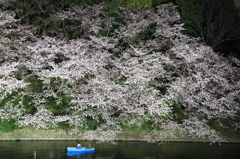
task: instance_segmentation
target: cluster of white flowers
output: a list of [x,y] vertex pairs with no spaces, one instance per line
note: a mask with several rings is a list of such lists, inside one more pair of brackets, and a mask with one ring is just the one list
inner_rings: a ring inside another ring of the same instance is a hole
[[0,5],[6,6],[5,7],[10,5],[10,3],[15,1],[17,0],[0,0]]
[[192,117],[194,118],[191,118],[184,120],[183,124],[178,126],[178,128],[183,135],[187,135],[186,139],[187,138],[194,138],[201,139],[206,141],[217,142],[224,141],[224,139],[223,139],[216,134],[215,130],[212,130],[207,124],[207,120],[200,120],[196,117]]
[[[104,24],[102,17],[101,19],[99,15],[104,14],[103,9],[103,5],[84,6],[77,6],[73,5],[67,10],[69,11],[63,11],[56,14],[58,16],[64,20],[65,19],[67,19],[76,20],[80,22],[80,26],[79,26],[83,32],[91,31],[89,32],[94,31],[92,32],[97,33],[102,29],[101,25]],[[87,15],[89,16],[86,16]]]
[[0,26],[10,23],[15,22],[18,20],[14,19],[15,13],[13,12],[5,11],[1,11],[0,14],[1,19],[0,17],[1,22],[0,20]]
[[[234,117],[239,109],[239,105],[238,101],[240,93],[240,87],[239,82],[240,74],[238,73],[240,70],[238,67],[232,67],[232,62],[220,56],[215,53],[208,47],[201,46],[197,47],[193,50],[191,45],[184,45],[179,50],[179,46],[172,48],[171,51],[179,53],[179,57],[181,57],[185,60],[187,64],[186,68],[189,72],[190,76],[183,76],[179,77],[176,81],[171,84],[169,91],[171,95],[173,100],[177,102],[181,101],[182,104],[186,107],[186,111],[193,116],[197,115],[210,119],[218,117],[223,118]],[[240,60],[234,59],[237,63]]]
[[[15,98],[7,102],[6,106],[0,108],[1,121],[16,117],[20,126],[33,126],[39,128],[56,127],[58,123],[65,122],[73,127],[87,129],[88,118],[98,122],[97,132],[85,132],[93,138],[100,137],[102,141],[113,138],[113,133],[107,129],[115,130],[118,134],[122,124],[130,127],[135,125],[140,126],[146,122],[152,123],[154,127],[174,130],[178,129],[185,133],[202,138],[207,137],[214,141],[218,139],[214,132],[207,125],[204,119],[223,118],[234,118],[239,108],[240,87],[239,60],[234,58],[230,61],[216,54],[209,48],[182,34],[182,24],[175,23],[180,18],[175,6],[171,4],[166,4],[158,6],[156,12],[145,11],[133,14],[129,9],[121,7],[119,11],[125,21],[124,25],[120,24],[113,37],[95,36],[101,28],[102,19],[98,18],[100,14],[107,16],[102,5],[87,6],[72,6],[70,10],[55,14],[64,19],[82,20],[82,29],[89,29],[95,33],[87,38],[81,38],[69,40],[45,36],[41,37],[34,37],[30,30],[21,33],[35,39],[31,42],[21,39],[12,43],[10,39],[0,35],[0,41],[8,41],[9,46],[0,45],[4,48],[0,55],[9,52],[14,56],[14,60],[6,59],[1,55],[0,90],[2,101],[13,93],[16,93],[18,104]],[[174,113],[171,106],[175,103],[180,104],[184,107],[184,114],[189,117],[180,124],[172,120]],[[50,108],[52,106],[46,101],[51,97],[57,104],[62,105],[62,95],[69,97],[67,108],[58,108],[63,110],[61,115],[55,115]],[[154,23],[155,27],[151,30],[156,38],[149,40],[140,40],[136,44],[133,39]],[[0,11],[3,20],[0,25],[11,25],[18,26],[15,31],[28,27],[16,24],[12,14]],[[21,99],[22,95],[32,97],[31,105],[35,108],[35,112],[28,113]],[[40,81],[42,89],[36,90],[30,80],[34,79]],[[162,140],[162,136],[153,131],[153,137],[148,140]],[[120,43],[120,39],[127,43],[123,48]],[[21,73],[20,68],[25,68],[25,74]],[[108,22],[113,22],[114,18],[109,17]],[[168,43],[167,50],[162,49]],[[232,67],[233,62],[238,67]],[[10,33],[5,30],[4,34]],[[14,45],[15,50],[11,49]]]
[[25,111],[24,110],[21,106],[22,105],[16,106],[15,106],[10,102],[9,102],[5,104],[5,106],[0,109],[0,117],[1,121],[7,120],[8,121],[12,119],[17,120],[21,119],[24,114]]
[[52,113],[48,110],[40,106],[38,107],[37,108],[37,112],[33,115],[29,114],[25,114],[24,116],[19,119],[22,119],[17,121],[17,122],[19,125],[20,126],[24,126],[24,127],[28,126],[32,126],[38,128],[43,128],[56,127],[56,122],[54,122],[54,118],[55,118]]

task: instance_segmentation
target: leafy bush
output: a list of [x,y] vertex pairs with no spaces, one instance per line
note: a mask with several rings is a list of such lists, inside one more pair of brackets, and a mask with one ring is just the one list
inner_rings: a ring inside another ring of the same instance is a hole
[[66,129],[70,128],[70,126],[67,122],[63,121],[64,122],[59,122],[58,125],[59,128]]
[[101,124],[96,120],[92,119],[88,119],[87,122],[87,127],[89,130],[93,130],[97,129],[97,127]]
[[187,117],[184,113],[184,108],[181,104],[177,103],[174,103],[170,105],[172,108],[173,119],[179,123],[182,123],[183,120],[187,118]]
[[64,94],[62,95],[58,98],[53,97],[49,97],[44,104],[46,108],[47,107],[54,115],[63,115],[67,114],[66,109],[67,108],[69,107],[69,101],[73,98],[67,94]]
[[29,85],[27,87],[27,91],[31,92],[35,92],[40,93],[44,91],[43,84],[42,85],[42,80],[38,79],[38,77],[36,76],[29,76],[31,77],[27,78],[27,80],[29,83]]
[[25,94],[22,98],[22,101],[23,107],[26,111],[27,112],[30,114],[35,114],[37,111],[37,109],[32,102],[33,101],[33,97],[26,95]]
[[4,132],[8,132],[13,130],[14,129],[19,127],[16,125],[14,120],[0,120],[0,131]]

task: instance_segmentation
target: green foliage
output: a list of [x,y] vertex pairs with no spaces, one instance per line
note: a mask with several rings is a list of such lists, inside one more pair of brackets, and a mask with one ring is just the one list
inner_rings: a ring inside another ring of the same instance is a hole
[[148,87],[152,87],[157,90],[160,91],[162,95],[165,95],[167,92],[167,87],[162,87],[156,86],[156,85],[152,83],[148,83]]
[[68,94],[63,94],[61,97],[61,99],[63,103],[64,104],[68,104],[71,100],[72,99],[74,98],[72,97]]
[[122,23],[124,25],[125,24],[124,20],[120,14],[118,13],[112,13],[111,15],[114,19],[114,23],[112,25],[112,30],[114,33],[114,30],[118,29],[121,25]]
[[124,85],[124,84],[127,80],[127,78],[123,76],[123,77],[120,78],[115,80],[115,83],[120,85]]
[[225,137],[230,138],[239,138],[240,134],[240,129],[238,128],[237,130],[234,123],[239,123],[240,121],[240,115],[238,112],[238,116],[234,119],[230,118],[215,118],[211,119],[208,121],[208,125],[213,129],[215,130],[220,134]]
[[75,39],[80,37],[84,35],[85,34],[84,29],[81,28],[81,21],[79,20],[68,19],[64,19],[62,24],[64,25],[64,29],[62,28],[60,29],[66,30],[64,32],[65,36],[66,36],[70,39]]
[[68,89],[69,88],[73,88],[73,85],[68,83],[67,84]]
[[111,37],[111,34],[109,34],[110,31],[106,29],[103,29],[101,30],[97,33],[101,36],[104,36]]
[[[95,4],[104,3],[105,5],[105,10],[110,17],[114,17],[114,21],[115,22],[102,28],[104,29],[99,31],[99,35],[104,36],[108,36],[112,37],[116,34],[113,34],[115,29],[118,29],[120,25],[118,24],[123,24],[124,22],[120,15],[118,13],[118,8],[120,5],[129,7],[133,9],[137,9],[136,11],[143,9],[153,10],[153,4],[163,3],[169,0],[155,0],[153,3],[153,0],[25,0],[27,1],[22,0],[18,0],[10,4],[10,9],[16,11],[17,18],[21,19],[21,23],[29,25],[33,25],[37,28],[35,32],[36,35],[44,35],[58,37],[65,37],[71,39],[79,38],[87,33],[81,27],[81,21],[65,19],[63,20],[53,14],[57,11],[62,10],[69,8],[71,4],[82,5],[91,5]],[[144,30],[138,37],[142,39],[148,39],[152,37],[147,30]]]
[[104,0],[104,2],[108,7],[108,11],[110,14],[118,11],[118,6],[120,5],[129,7],[133,9],[140,8],[140,7],[144,7],[146,9],[151,10],[153,9],[152,6],[153,5],[152,0]]
[[32,102],[33,100],[33,98],[29,96],[25,95],[22,97],[22,101],[23,107],[26,111],[27,113],[34,114],[37,112],[37,109]]
[[58,127],[63,129],[67,129],[71,126],[65,121],[61,122],[59,122],[58,125]]
[[32,92],[40,93],[44,91],[43,86],[42,80],[38,79],[38,77],[36,76],[31,76],[27,78],[27,82],[30,83],[27,87],[27,91]]
[[187,117],[184,113],[184,108],[180,103],[176,103],[174,102],[173,104],[169,104],[172,108],[173,119],[179,123],[182,123],[182,120],[187,118]]
[[144,121],[141,125],[142,130],[154,130],[153,122],[152,121],[148,121],[144,120]]
[[0,107],[4,107],[7,103],[11,103],[13,106],[17,106],[21,100],[21,97],[16,93],[18,92],[14,92],[10,94],[6,94],[8,95],[3,99],[0,101]]
[[16,125],[14,120],[0,120],[0,131],[5,132],[9,132],[15,129],[16,128],[18,128],[18,126]]
[[110,15],[114,13],[118,12],[118,6],[123,4],[124,2],[124,0],[105,0],[104,3],[106,6],[105,10],[109,13],[107,14],[111,14]]
[[[23,98],[24,97],[19,96],[17,92],[12,92],[14,93],[9,94],[3,99],[0,101],[0,108],[5,106],[7,103],[11,103],[13,107],[17,106],[18,105],[22,102]],[[16,128],[18,128],[18,126],[16,124],[14,119],[11,119],[7,120],[0,120],[0,131],[6,132],[11,131]]]
[[[98,116],[94,118],[91,116],[87,116],[86,121],[86,125],[87,129],[85,130],[95,130],[101,126],[101,124],[106,123],[106,120],[105,122],[103,118],[102,120],[102,114],[100,114],[102,113],[98,114]],[[97,111],[96,109],[95,111]]]
[[197,3],[196,2],[195,0],[178,0],[175,2],[179,5],[181,17],[181,21],[185,24],[185,27],[188,33],[196,35],[196,29],[192,26],[195,24],[201,23],[203,21],[203,17],[202,13],[204,8]]
[[91,118],[87,119],[87,126],[89,130],[96,130],[99,125],[100,125],[99,121],[95,120]]
[[[127,123],[122,123],[121,126],[123,130],[160,130],[162,129],[158,127],[154,124],[152,119],[150,118],[155,118],[157,117],[153,117],[149,116],[147,112],[145,112],[145,116],[148,116],[148,119],[137,120],[137,122],[131,124]],[[136,118],[133,116],[129,116],[129,120],[133,120]],[[161,118],[160,116],[159,118]]]
[[62,113],[66,110],[63,110],[61,106],[63,105],[57,103],[56,101],[57,99],[53,97],[49,97],[46,101],[46,103],[44,104],[47,108],[47,109],[51,110],[51,112],[55,115],[62,115]]
[[106,25],[105,23],[102,24],[102,28],[104,29],[100,30],[98,34],[102,36],[113,37],[115,36],[115,30],[119,30],[118,29],[121,25],[125,23],[123,18],[122,17],[118,12],[117,9],[118,11],[117,7],[116,10],[112,10],[112,7],[111,6],[107,6],[105,9],[108,15],[108,16],[113,17],[113,20],[110,25]]
[[50,85],[54,92],[58,92],[57,91],[61,83],[61,79],[58,77],[51,77],[50,80]]
[[195,0],[177,0],[177,5],[178,3],[181,13],[181,18],[183,19],[181,19],[185,24],[198,23],[203,21],[202,12],[204,8],[197,3],[196,4]]
[[51,110],[51,112],[55,115],[63,115],[67,114],[66,109],[70,107],[69,104],[69,103],[72,98],[72,97],[67,94],[62,94],[61,96],[57,98],[53,97],[49,97],[44,104],[45,105],[47,109]]
[[131,126],[123,125],[122,128],[122,130],[141,130],[141,128],[137,126]]
[[[51,77],[50,80],[50,85],[52,89],[55,93],[55,94],[59,96],[55,97],[49,97],[44,104],[48,109],[52,111],[54,115],[65,115],[67,113],[66,110],[69,106],[70,102],[72,98],[69,94],[63,93],[61,91],[61,86],[63,83],[62,79],[55,77]],[[72,88],[72,86],[71,84],[67,84],[67,88]]]
[[79,5],[80,4],[89,5],[98,4],[103,2],[104,4],[109,6],[109,12],[112,13],[118,10],[117,8],[119,5],[126,6],[134,8],[139,7],[143,7],[145,6],[146,8],[151,10],[152,9],[152,5],[155,5],[168,2],[175,2],[175,0],[49,0],[51,3],[52,1],[59,5],[66,5],[75,4]]
[[133,8],[144,7],[149,10],[152,10],[152,0],[128,0],[127,2],[126,0],[126,5],[129,7]]
[[139,36],[135,37],[139,40],[145,40],[154,39],[155,37],[153,34],[153,33],[148,27],[144,29],[137,35]]

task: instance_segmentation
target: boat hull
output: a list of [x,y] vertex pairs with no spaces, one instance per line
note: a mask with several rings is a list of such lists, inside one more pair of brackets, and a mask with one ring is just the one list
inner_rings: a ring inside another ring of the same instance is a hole
[[78,149],[74,147],[67,147],[67,151],[70,152],[84,152],[82,153],[87,152],[92,152],[96,150],[93,148],[86,148]]

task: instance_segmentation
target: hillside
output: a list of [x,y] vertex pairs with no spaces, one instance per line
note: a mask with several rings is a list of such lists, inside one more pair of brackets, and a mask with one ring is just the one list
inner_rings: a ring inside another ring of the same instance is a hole
[[228,133],[239,133],[240,83],[240,61],[233,57],[223,57],[201,42],[201,39],[188,37],[182,33],[183,29],[177,7],[169,3],[156,6],[154,12],[142,9],[138,11],[121,6],[118,10],[110,14],[104,4],[94,5],[73,5],[51,14],[41,22],[41,25],[26,25],[16,18],[16,12],[9,10],[0,9],[0,71],[0,129],[4,131],[20,128],[31,127],[48,129],[58,127],[67,129],[73,133],[78,133],[84,130],[94,130],[91,135],[97,132],[107,136],[126,130],[153,130],[146,140],[151,141],[164,140],[162,135],[165,130],[172,130],[183,135],[215,141],[221,141],[221,135]]

